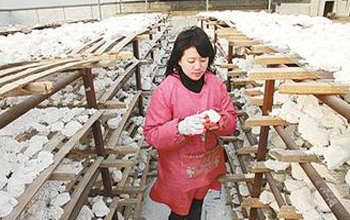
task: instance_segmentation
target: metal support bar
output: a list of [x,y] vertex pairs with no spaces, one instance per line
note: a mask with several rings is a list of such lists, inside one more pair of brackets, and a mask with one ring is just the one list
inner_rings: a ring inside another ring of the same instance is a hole
[[[83,69],[84,74],[83,78],[88,108],[93,108],[97,109],[96,95],[95,92],[93,82],[93,77],[91,69],[87,69]],[[93,135],[95,143],[95,147],[97,155],[102,156],[105,158],[108,156],[104,147],[104,142],[102,133],[101,129],[101,125],[99,120],[97,120],[92,126]],[[103,180],[104,190],[106,194],[111,196],[113,194],[112,190],[111,179],[108,168],[102,168],[101,171],[102,178]]]
[[315,95],[315,96],[334,110],[347,119],[348,123],[350,123],[350,105],[345,101],[341,99],[341,98],[334,95]]
[[[265,81],[265,88],[263,104],[262,111],[262,115],[268,115],[272,108],[273,101],[274,87],[275,81],[273,80],[269,80]],[[259,141],[258,146],[257,161],[264,161],[266,156],[268,139],[269,130],[269,126],[261,126],[260,130]],[[261,195],[260,194],[262,186],[262,173],[257,173],[256,175],[255,173],[254,185],[254,189],[252,195],[253,198],[257,198]],[[251,210],[250,208],[250,213],[249,220],[255,220],[256,218],[257,210],[256,208],[252,208]]]
[[[323,179],[317,172],[313,166],[309,163],[299,163],[302,168],[314,185],[337,219],[341,220],[350,219],[350,215],[348,212],[334,194],[328,186]],[[274,128],[279,135],[285,143],[287,147],[293,149],[297,149],[299,148],[291,138],[289,134],[284,129],[282,126],[274,126]]]
[[[233,46],[231,45],[228,46],[228,51],[227,60],[230,65],[232,63],[233,53]],[[227,91],[230,92],[231,92],[231,81],[232,77],[231,76],[227,76],[227,81],[226,83],[227,87]]]
[[[137,90],[142,90],[141,87],[141,79],[140,66],[138,65],[135,71],[136,77],[136,84]],[[140,59],[139,46],[138,40],[134,40],[133,43],[133,50],[134,56],[136,59]],[[142,115],[143,115],[143,108],[142,97],[140,97],[139,101],[138,99],[138,104],[139,114]]]
[[218,30],[217,25],[216,23],[214,26],[214,46],[213,44],[214,50],[215,55],[217,52],[217,48],[216,44],[217,42],[217,28]]
[[[151,48],[150,56],[153,61],[154,59],[154,53],[152,49]],[[153,40],[153,36],[151,32],[149,35],[149,38],[151,42]],[[159,27],[158,26],[158,28],[159,28]]]
[[81,72],[76,72],[61,80],[54,84],[53,89],[52,91],[46,94],[36,94],[18,104],[0,115],[0,129],[1,129],[7,125],[33,108],[43,101],[45,100],[72,82],[76,80],[83,75],[82,74]]

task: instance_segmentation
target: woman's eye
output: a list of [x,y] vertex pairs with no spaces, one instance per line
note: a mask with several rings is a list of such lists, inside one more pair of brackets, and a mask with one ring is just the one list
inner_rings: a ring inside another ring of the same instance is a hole
[[196,61],[194,60],[188,60],[189,61],[187,62],[192,64]]
[[201,60],[199,61],[203,63],[207,61],[207,59],[201,59]]

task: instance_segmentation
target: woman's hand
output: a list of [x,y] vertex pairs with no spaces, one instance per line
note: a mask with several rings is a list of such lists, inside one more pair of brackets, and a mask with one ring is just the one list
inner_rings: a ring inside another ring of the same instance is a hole
[[183,135],[194,135],[203,134],[204,132],[204,124],[206,121],[203,116],[202,116],[198,114],[190,116],[187,117],[183,120],[179,122],[178,129],[179,133]]

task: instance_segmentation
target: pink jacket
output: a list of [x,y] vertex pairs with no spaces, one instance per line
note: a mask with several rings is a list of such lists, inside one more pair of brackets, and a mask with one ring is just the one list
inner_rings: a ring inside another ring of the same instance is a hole
[[[147,112],[144,130],[144,135],[148,143],[157,149],[159,158],[158,163],[158,179],[152,190],[151,195],[152,199],[168,204],[172,208],[169,204],[172,201],[163,201],[168,197],[173,198],[176,194],[183,193],[203,187],[211,185],[219,175],[225,173],[225,166],[221,147],[220,149],[222,155],[218,167],[208,173],[199,177],[192,178],[190,170],[184,168],[184,164],[191,163],[191,158],[198,158],[197,155],[212,151],[218,145],[217,141],[217,137],[223,135],[229,135],[233,133],[235,128],[236,113],[230,97],[223,82],[211,72],[206,72],[205,77],[204,84],[200,93],[195,93],[184,87],[177,73],[173,73],[164,80],[152,94],[152,99]],[[202,112],[209,109],[213,109],[219,112],[222,118],[222,125],[220,129],[207,133],[205,143],[202,135],[186,136],[179,134],[178,129],[179,120],[191,115]],[[211,158],[206,160],[213,160]]]

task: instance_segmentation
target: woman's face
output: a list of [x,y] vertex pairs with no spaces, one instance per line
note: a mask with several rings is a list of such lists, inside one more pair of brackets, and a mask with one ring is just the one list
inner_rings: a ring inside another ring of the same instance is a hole
[[202,77],[208,67],[209,57],[201,57],[197,51],[195,47],[190,47],[184,51],[183,55],[178,63],[181,67],[186,76],[193,80],[197,81],[198,80]]

